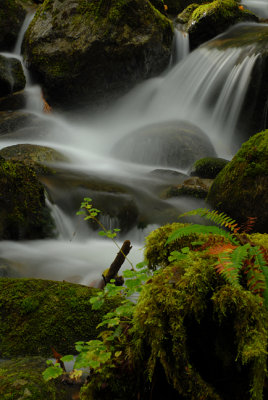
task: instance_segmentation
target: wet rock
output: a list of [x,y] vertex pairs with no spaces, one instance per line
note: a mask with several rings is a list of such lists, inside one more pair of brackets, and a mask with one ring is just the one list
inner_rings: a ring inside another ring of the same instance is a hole
[[138,130],[131,133],[119,140],[112,150],[112,154],[118,158],[138,163],[184,169],[189,168],[196,160],[206,156],[216,156],[215,151],[210,141],[204,132],[192,124],[181,121],[170,121],[146,126]]
[[[222,33],[229,27],[238,23],[247,21],[258,22],[258,18],[254,14],[247,10],[235,0],[215,0],[215,1],[196,7],[191,6],[190,4],[191,12],[185,28],[189,35],[190,45],[192,49]],[[185,18],[185,11],[184,16]]]
[[207,157],[196,161],[190,169],[189,174],[192,176],[198,176],[199,178],[203,178],[214,179],[222,169],[226,166],[229,161],[222,158],[212,157]]
[[73,0],[55,1],[50,0],[41,5],[24,38],[23,51],[28,67],[37,78],[44,88],[46,98],[51,105],[68,105],[73,108],[85,103],[95,104],[106,102],[128,90],[138,82],[160,73],[168,64],[171,52],[173,34],[171,22],[154,8],[147,0],[138,0],[124,1],[114,0],[110,2],[94,0],[90,2],[79,0],[74,4]]
[[188,196],[198,198],[206,198],[213,181],[213,179],[202,179],[197,177],[193,177],[184,181],[182,184],[178,185],[174,185],[168,188],[162,196],[162,197],[167,198],[181,196]]
[[267,194],[268,180],[268,129],[251,137],[248,141],[243,144],[241,148],[235,156],[216,177],[212,185],[208,195],[207,200],[212,207],[222,212],[224,212],[237,221],[240,225],[247,222],[249,216],[257,219],[253,228],[255,232],[259,232],[263,233],[267,232],[268,222],[268,198]]
[[22,91],[7,96],[5,97],[0,98],[0,111],[15,111],[24,108],[26,105],[26,97],[24,92]]
[[54,224],[45,203],[44,188],[38,180],[34,170],[22,162],[6,161],[1,158],[0,163],[0,185],[1,189],[0,196],[0,239],[5,240],[15,240],[44,238],[54,235]]
[[0,55],[0,97],[4,97],[13,93],[21,90],[25,88],[26,81],[22,67],[21,63],[18,59],[14,58],[8,58]]
[[61,161],[67,161],[67,158],[59,152],[49,147],[39,145],[29,144],[18,144],[16,145],[9,146],[0,150],[0,154],[5,160],[22,161],[28,163],[40,163],[45,162],[45,163]]
[[191,4],[194,2],[194,3],[201,4],[206,2],[203,0],[196,0],[198,1],[190,0],[165,0],[165,4],[167,5],[168,9],[168,13],[175,14],[173,15],[180,13],[185,9]]
[[0,51],[11,51],[14,46],[19,32],[22,24],[26,15],[26,11],[20,3],[20,2],[16,0],[12,1],[8,0],[1,0],[0,7]]

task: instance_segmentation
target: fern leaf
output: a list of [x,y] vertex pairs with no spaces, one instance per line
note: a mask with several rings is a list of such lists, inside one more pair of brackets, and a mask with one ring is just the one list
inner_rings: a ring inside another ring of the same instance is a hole
[[186,216],[191,216],[198,215],[207,219],[213,222],[218,225],[223,226],[224,226],[230,230],[235,233],[237,233],[239,229],[238,226],[237,222],[223,212],[220,213],[216,210],[211,210],[204,208],[197,208],[199,209],[192,210],[180,215],[179,218]]
[[240,268],[239,265],[233,263],[231,259],[231,256],[229,252],[227,254],[226,252],[219,255],[219,264],[216,265],[215,268],[218,273],[221,274],[228,283],[237,288],[241,288],[240,281],[239,283],[240,273],[241,266]]
[[238,247],[230,243],[221,243],[209,248],[208,250],[208,254],[214,255],[218,255],[222,253],[231,252]]
[[248,286],[250,290],[254,293],[262,296],[265,300],[266,305],[268,305],[267,302],[268,292],[267,294],[268,288],[268,270],[267,263],[263,255],[261,249],[257,246],[253,246],[255,247],[250,247],[249,253],[251,257],[251,262],[248,266],[246,271],[247,277]]
[[210,234],[221,235],[225,237],[232,243],[236,245],[240,244],[238,242],[232,234],[216,226],[207,226],[195,224],[192,225],[188,225],[184,227],[178,229],[171,234],[167,240],[165,244],[166,245],[184,236],[188,236],[192,234]]

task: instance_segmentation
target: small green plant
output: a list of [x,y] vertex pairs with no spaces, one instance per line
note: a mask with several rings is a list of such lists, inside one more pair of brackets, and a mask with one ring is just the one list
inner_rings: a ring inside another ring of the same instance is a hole
[[[121,297],[121,304],[114,310],[104,315],[102,322],[96,327],[104,329],[99,334],[99,339],[86,342],[77,342],[75,347],[78,353],[74,366],[74,371],[71,372],[70,377],[74,379],[81,376],[80,368],[88,368],[96,373],[100,373],[117,359],[122,353],[120,349],[121,335],[131,327],[133,311],[137,300],[137,295],[142,289],[142,285],[152,276],[152,272],[146,268],[146,263],[144,262],[137,264],[135,269],[123,252],[124,257],[130,262],[131,269],[123,271],[122,274],[125,280],[124,286],[116,286],[114,278],[105,286],[103,290],[98,291],[96,295],[90,299],[93,310],[99,310],[103,305],[106,298],[117,296]],[[81,210],[76,213],[79,215],[83,215],[85,220],[93,220],[103,229],[98,234],[112,239],[118,249],[122,252],[120,247],[115,239],[119,229],[107,230],[97,217],[100,211],[92,206],[90,198],[85,198],[81,205]],[[50,359],[48,362],[48,368],[44,371],[43,376],[46,381],[56,378],[63,374],[64,370],[59,362],[53,363]],[[75,360],[72,354],[60,358],[62,362]]]

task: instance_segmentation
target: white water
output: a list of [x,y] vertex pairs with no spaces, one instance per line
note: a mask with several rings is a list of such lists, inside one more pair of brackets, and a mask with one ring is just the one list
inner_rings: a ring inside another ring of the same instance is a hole
[[268,0],[243,0],[242,3],[244,6],[261,18],[267,19],[268,17]]
[[[1,137],[0,148],[17,143],[34,143],[49,146],[63,153],[70,161],[56,164],[66,173],[70,170],[77,175],[101,177],[111,183],[123,185],[136,203],[140,214],[145,216],[148,225],[144,230],[134,227],[119,239],[120,244],[125,238],[131,240],[133,245],[129,257],[134,264],[142,259],[143,238],[162,221],[156,222],[154,215],[172,212],[175,220],[180,213],[201,206],[196,200],[174,198],[168,201],[159,199],[159,189],[165,183],[165,179],[161,179],[148,174],[154,169],[162,166],[150,166],[124,162],[114,158],[109,153],[118,140],[133,130],[151,123],[175,120],[186,120],[198,126],[208,134],[219,156],[231,158],[234,151],[232,145],[237,119],[254,64],[257,58],[255,54],[243,56],[241,49],[235,48],[224,51],[202,47],[189,54],[188,38],[177,32],[175,39],[175,55],[176,65],[161,76],[147,81],[139,85],[100,116],[72,115],[65,116],[54,113],[48,115],[42,114],[41,89],[37,86],[32,86],[28,76],[26,91],[28,97],[27,110],[40,119],[40,135],[35,138],[26,136],[23,130],[13,135],[14,139],[9,135]],[[72,281],[86,284],[100,277],[102,271],[110,265],[117,251],[113,243],[107,240],[97,239],[97,234],[87,227],[75,217],[75,211],[69,205],[72,194],[63,181],[57,182],[46,180],[45,184],[49,195],[49,205],[60,236],[54,240],[42,240],[19,242],[0,242],[0,257],[12,263],[13,275]],[[15,48],[18,53],[27,24],[22,29]],[[107,228],[118,226],[118,220],[106,219]],[[118,201],[116,194],[110,193],[107,201],[112,204]],[[48,128],[43,135],[41,128],[44,124]],[[20,57],[12,52],[12,56]]]

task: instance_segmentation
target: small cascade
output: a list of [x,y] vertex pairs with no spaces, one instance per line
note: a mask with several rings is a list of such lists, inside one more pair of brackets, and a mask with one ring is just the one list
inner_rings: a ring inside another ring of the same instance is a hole
[[17,41],[14,48],[13,53],[20,56],[21,54],[21,46],[23,41],[24,35],[34,16],[34,13],[28,13],[21,27],[20,31],[18,35]]
[[74,224],[71,218],[64,213],[56,204],[52,204],[49,200],[50,199],[46,198],[46,204],[50,211],[55,224],[56,230],[59,239],[68,240],[72,240],[75,234],[75,229]]
[[176,25],[175,29],[174,27],[174,41],[173,58],[172,60],[174,65],[181,61],[186,57],[187,57],[190,51],[189,38],[189,37],[188,33],[183,31],[179,25]]
[[268,0],[242,0],[241,3],[248,9],[253,12],[260,18],[267,19],[268,17]]

